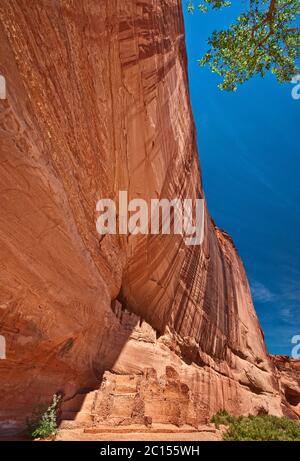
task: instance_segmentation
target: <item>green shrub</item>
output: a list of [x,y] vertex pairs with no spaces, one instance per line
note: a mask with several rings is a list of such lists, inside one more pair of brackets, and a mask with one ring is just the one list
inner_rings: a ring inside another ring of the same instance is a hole
[[43,439],[55,435],[57,432],[57,407],[61,397],[55,394],[54,395],[52,401],[50,405],[43,413],[36,416],[30,421],[28,423],[27,431],[31,438],[35,439],[39,438]]
[[211,422],[215,424],[218,428],[219,426],[220,425],[229,425],[229,424],[234,422],[235,418],[228,413],[224,410],[222,410],[215,414],[211,419]]
[[217,425],[222,424],[228,426],[227,430],[224,434],[223,439],[227,441],[300,441],[300,424],[297,422],[287,418],[267,415],[257,416],[243,416],[236,418],[223,411],[216,414],[211,421]]

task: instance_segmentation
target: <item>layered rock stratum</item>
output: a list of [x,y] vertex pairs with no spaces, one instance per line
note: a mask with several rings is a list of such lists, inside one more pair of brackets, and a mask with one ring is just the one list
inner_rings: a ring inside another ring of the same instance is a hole
[[234,414],[263,413],[296,415],[299,411],[299,370],[290,378],[286,369],[282,379],[279,365],[270,359],[253,305],[245,270],[230,237],[215,226],[206,208],[204,241],[201,246],[187,247],[181,235],[107,235],[101,238],[96,231],[96,202],[103,197],[118,200],[119,190],[128,191],[129,198],[204,198],[194,124],[189,98],[183,17],[180,0],[58,0],[2,0],[0,4],[0,71],[7,83],[7,100],[0,100],[0,179],[1,201],[0,226],[0,332],[6,339],[6,360],[0,360],[0,426],[2,432],[19,430],[37,405],[49,402],[55,392],[63,394],[63,417],[91,425],[150,424],[154,423],[197,426],[221,408]]

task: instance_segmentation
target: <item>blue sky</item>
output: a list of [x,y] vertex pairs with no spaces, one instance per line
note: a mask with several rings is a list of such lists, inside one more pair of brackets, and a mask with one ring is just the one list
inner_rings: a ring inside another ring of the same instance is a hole
[[204,14],[197,12],[192,16],[185,11],[186,40],[189,62],[189,73],[191,100],[197,129],[198,146],[206,196],[210,212],[219,227],[223,228],[232,235],[246,268],[252,288],[254,303],[264,331],[268,348],[271,353],[290,355],[292,350],[291,339],[294,335],[300,335],[300,220],[299,207],[300,199],[299,174],[300,168],[299,145],[299,122],[300,100],[294,100],[291,95],[292,84],[280,85],[271,74],[264,79],[255,78],[240,87],[236,93],[221,92],[217,87],[221,79],[206,68],[199,68],[197,61],[207,49],[207,39],[213,30],[225,29],[232,21],[238,11],[238,6],[221,11]]

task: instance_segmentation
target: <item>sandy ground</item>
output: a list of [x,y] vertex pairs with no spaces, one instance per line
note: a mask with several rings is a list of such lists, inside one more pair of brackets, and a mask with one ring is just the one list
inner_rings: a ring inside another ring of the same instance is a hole
[[[212,425],[203,426],[198,428],[198,431],[188,426],[183,426],[180,431],[176,426],[168,425],[168,427],[161,425],[156,425],[147,432],[142,430],[145,428],[140,426],[132,427],[121,427],[112,429],[111,427],[93,428],[88,429],[89,432],[84,432],[84,428],[73,428],[69,427],[61,428],[55,438],[56,441],[101,441],[105,442],[122,441],[190,441],[196,442],[199,441],[218,441],[222,440],[222,431],[217,429]],[[0,436],[0,441],[16,441],[29,440],[25,434],[11,436]],[[90,432],[95,431],[95,433]]]
[[184,433],[113,433],[91,434],[84,433],[82,430],[61,430],[55,439],[58,441],[131,441],[218,441],[222,440],[222,434],[218,431],[215,433],[200,431],[202,432]]

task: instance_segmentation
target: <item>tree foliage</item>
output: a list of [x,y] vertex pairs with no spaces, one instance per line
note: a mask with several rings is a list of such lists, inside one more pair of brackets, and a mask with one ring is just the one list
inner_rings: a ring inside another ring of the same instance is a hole
[[[236,91],[238,84],[242,84],[254,75],[264,76],[269,71],[276,75],[279,82],[286,82],[291,80],[294,75],[298,73],[297,60],[300,56],[300,29],[297,25],[297,21],[300,10],[300,0],[246,0],[246,9],[227,30],[215,31],[208,40],[210,48],[199,61],[200,66],[208,65],[214,73],[218,74],[224,79],[218,87],[222,90]],[[205,13],[212,9],[230,8],[232,2],[225,0],[203,0],[198,7],[201,13]],[[194,2],[190,0],[188,4],[188,12],[193,13],[196,8]]]

